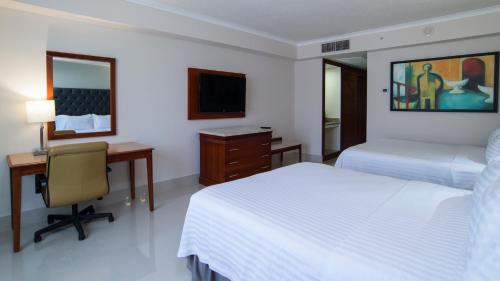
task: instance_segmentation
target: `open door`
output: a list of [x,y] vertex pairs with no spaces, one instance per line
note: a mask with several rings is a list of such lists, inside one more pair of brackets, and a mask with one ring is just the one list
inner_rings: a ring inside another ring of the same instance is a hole
[[341,79],[342,83],[341,97],[341,118],[342,122],[341,131],[341,150],[344,150],[352,146],[366,142],[366,123],[367,85],[366,72],[360,70],[343,68]]

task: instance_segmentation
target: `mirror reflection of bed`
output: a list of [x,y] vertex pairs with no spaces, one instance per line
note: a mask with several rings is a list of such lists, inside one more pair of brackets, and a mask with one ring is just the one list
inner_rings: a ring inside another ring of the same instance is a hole
[[110,63],[61,58],[54,58],[53,67],[53,93],[56,109],[56,121],[55,119],[56,132],[79,133],[111,131],[109,99],[110,85]]
[[49,138],[71,138],[114,134],[113,118],[114,100],[114,59],[109,58],[53,52],[47,52],[47,66],[48,76],[48,85],[52,87],[48,91],[48,97],[55,101],[55,121],[49,127]]

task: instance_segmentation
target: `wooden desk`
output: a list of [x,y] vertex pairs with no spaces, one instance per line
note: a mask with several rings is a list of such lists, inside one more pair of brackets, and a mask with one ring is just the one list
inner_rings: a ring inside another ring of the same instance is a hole
[[[35,156],[31,153],[20,153],[7,156],[7,161],[10,169],[11,191],[11,218],[13,233],[13,251],[17,253],[20,249],[21,205],[22,176],[27,176],[45,173],[46,169],[46,156]],[[110,144],[108,150],[108,163],[113,163],[127,161],[129,162],[130,178],[130,197],[135,200],[135,166],[134,161],[138,159],[146,159],[147,165],[148,191],[149,207],[150,211],[154,211],[153,175],[153,169],[152,154],[153,148],[137,143],[126,143]]]

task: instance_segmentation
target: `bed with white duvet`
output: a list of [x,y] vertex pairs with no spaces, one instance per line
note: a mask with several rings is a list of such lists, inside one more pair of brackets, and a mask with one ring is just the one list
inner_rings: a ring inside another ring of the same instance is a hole
[[391,139],[379,139],[351,147],[342,152],[335,165],[336,167],[349,169],[374,174],[390,176],[408,180],[418,180],[460,188],[471,189],[479,175],[486,165],[485,152],[485,147],[465,145],[452,145],[415,141]]
[[465,264],[469,222],[472,203],[471,191],[422,182],[404,180],[336,168],[321,164],[301,163],[231,182],[206,188],[191,197],[178,253],[179,258],[195,256],[212,270],[232,281],[315,280],[349,281],[370,280],[419,280],[432,281],[462,280]]

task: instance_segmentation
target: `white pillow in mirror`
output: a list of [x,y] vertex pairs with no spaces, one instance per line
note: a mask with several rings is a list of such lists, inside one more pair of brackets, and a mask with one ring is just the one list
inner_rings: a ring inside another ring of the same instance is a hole
[[93,119],[93,123],[94,129],[111,129],[111,120],[110,115],[100,115],[92,114]]
[[486,188],[479,196],[474,198],[469,235],[468,253],[464,275],[464,281],[491,281],[500,279],[500,243],[499,239],[500,229],[500,177],[497,180],[492,182]]
[[61,115],[57,115],[55,119],[56,127],[56,131],[65,130],[87,130],[92,129],[94,128],[94,124],[93,119],[91,114],[87,114],[85,115],[77,116]]

